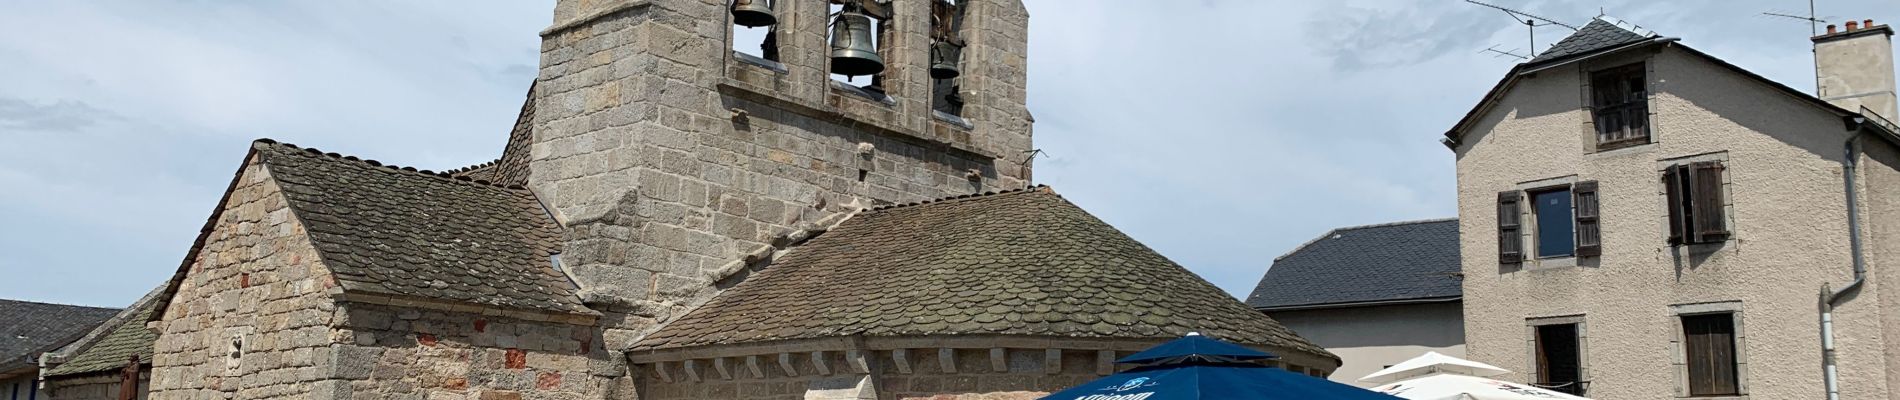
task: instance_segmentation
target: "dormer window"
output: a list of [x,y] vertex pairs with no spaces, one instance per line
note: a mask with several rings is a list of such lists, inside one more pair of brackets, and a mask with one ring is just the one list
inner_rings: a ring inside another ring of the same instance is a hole
[[1591,74],[1592,115],[1597,135],[1597,149],[1601,151],[1650,143],[1648,96],[1644,64],[1637,63],[1595,72]]

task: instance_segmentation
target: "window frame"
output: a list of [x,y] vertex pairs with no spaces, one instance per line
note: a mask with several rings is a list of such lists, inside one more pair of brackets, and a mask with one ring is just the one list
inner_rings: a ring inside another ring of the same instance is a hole
[[[1749,397],[1747,350],[1744,310],[1740,301],[1672,305],[1670,319],[1675,332],[1672,338],[1674,372],[1676,376],[1676,397],[1702,399],[1743,399]],[[1731,340],[1729,344],[1733,362],[1732,370],[1735,388],[1733,393],[1693,394],[1694,384],[1690,369],[1690,340],[1685,322],[1685,318],[1710,316],[1713,315],[1730,315]]]
[[[1589,391],[1590,377],[1587,322],[1582,314],[1573,316],[1530,318],[1526,320],[1528,353],[1526,363],[1530,377],[1527,383],[1548,389],[1585,397]],[[1572,326],[1575,342],[1577,380],[1570,383],[1575,385],[1560,389],[1551,387],[1548,377],[1544,375],[1546,370],[1540,355],[1543,349],[1541,329],[1555,326]]]
[[[1589,114],[1596,151],[1605,151],[1642,145],[1653,142],[1654,129],[1649,101],[1653,93],[1650,87],[1650,81],[1646,60],[1588,71],[1586,77],[1589,87],[1587,91]],[[1640,124],[1624,123],[1615,131],[1619,136],[1605,130],[1607,117],[1618,117],[1622,120],[1642,122]],[[1621,101],[1611,102],[1605,100],[1605,87],[1607,83],[1618,86],[1614,91],[1624,97]],[[1640,92],[1632,93],[1630,82],[1641,82]],[[1641,130],[1640,135],[1633,131]]]
[[[1660,161],[1661,167],[1658,171],[1664,210],[1665,243],[1672,248],[1723,244],[1735,238],[1734,201],[1731,188],[1732,180],[1726,153],[1714,153]],[[1708,214],[1717,214],[1711,220]]]
[[[1572,258],[1577,257],[1577,226],[1577,212],[1573,190],[1574,184],[1539,188],[1524,191],[1526,203],[1530,203],[1530,207],[1525,207],[1531,216],[1531,239],[1534,257],[1541,260],[1551,259]],[[1563,236],[1547,236],[1553,238],[1568,237],[1569,250],[1561,255],[1551,255],[1544,252],[1546,234],[1540,207],[1537,202],[1540,195],[1551,195],[1559,193],[1566,203],[1564,218],[1560,221],[1568,221],[1568,229]]]

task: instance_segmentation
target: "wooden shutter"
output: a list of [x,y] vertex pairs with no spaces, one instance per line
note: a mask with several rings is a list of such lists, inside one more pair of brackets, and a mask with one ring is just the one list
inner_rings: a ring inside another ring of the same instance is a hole
[[1601,246],[1597,184],[1594,180],[1576,183],[1572,188],[1576,235],[1576,242],[1575,255],[1582,257],[1599,256],[1601,252]]
[[1517,191],[1499,192],[1498,199],[1498,229],[1499,263],[1506,265],[1513,265],[1521,263],[1523,259],[1520,216],[1521,199],[1522,195]]
[[1691,234],[1694,243],[1711,243],[1726,240],[1729,232],[1726,226],[1725,211],[1723,172],[1725,168],[1719,161],[1694,162],[1689,166],[1690,174],[1689,178],[1691,191],[1689,200],[1690,214],[1693,222]]
[[1689,389],[1691,396],[1738,394],[1739,390],[1734,335],[1733,315],[1727,313],[1682,316]]
[[1691,236],[1685,235],[1690,208],[1686,206],[1689,194],[1685,187],[1688,181],[1686,172],[1687,168],[1680,165],[1667,167],[1663,175],[1663,183],[1665,190],[1668,225],[1669,230],[1668,242],[1671,246],[1685,244]]

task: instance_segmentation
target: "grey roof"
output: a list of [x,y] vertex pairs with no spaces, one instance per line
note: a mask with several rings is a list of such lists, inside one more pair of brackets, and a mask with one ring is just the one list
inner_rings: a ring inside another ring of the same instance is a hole
[[0,372],[37,364],[37,354],[53,350],[82,336],[97,325],[118,313],[119,309],[43,303],[0,299]]
[[420,297],[509,308],[588,313],[575,294],[576,287],[553,267],[550,256],[560,247],[561,229],[528,190],[452,178],[448,175],[405,170],[268,141],[255,142],[252,149],[282,189],[293,213],[303,221],[314,245],[345,291]]
[[1625,27],[1626,23],[1605,17],[1598,17],[1575,32],[1561,40],[1528,62],[1534,64],[1592,52],[1631,43],[1648,40],[1652,35],[1633,26]]
[[1461,297],[1461,273],[1458,224],[1457,219],[1439,219],[1342,228],[1333,230],[1276,259],[1248,299],[1247,304],[1258,309],[1344,305],[1380,302],[1452,299]]
[[[291,211],[305,226],[310,241],[345,293],[427,299],[512,309],[598,315],[581,304],[574,284],[553,267],[551,257],[561,246],[561,229],[530,191],[518,185],[503,186],[467,177],[402,167],[261,139],[252,144],[252,153],[282,190]],[[164,310],[214,229],[230,193],[243,176],[241,170],[175,273],[156,307]],[[163,318],[159,311],[151,319]]]
[[1321,355],[1330,354],[1229,296],[1211,284],[1043,187],[871,210],[855,216],[789,252],[774,263],[638,342],[636,350],[843,336],[1008,335],[1086,338],[1176,338],[1193,331],[1230,341],[1268,345]]
[[142,364],[151,364],[157,334],[144,326],[157,302],[147,302],[138,308],[126,311],[133,314],[130,317],[122,320],[95,343],[66,361],[45,372],[45,376],[58,376],[93,373],[116,370],[125,366],[131,355],[138,355]]

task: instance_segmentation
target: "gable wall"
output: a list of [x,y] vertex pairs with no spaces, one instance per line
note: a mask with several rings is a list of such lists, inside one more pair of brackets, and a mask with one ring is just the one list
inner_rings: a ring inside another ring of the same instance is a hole
[[[292,399],[325,398],[338,386],[329,378],[334,368],[323,361],[331,357],[329,324],[336,306],[325,293],[336,285],[322,264],[301,223],[293,215],[268,170],[252,159],[248,161],[237,179],[212,230],[159,320],[150,394],[152,399]],[[243,341],[242,355],[233,361],[230,350],[233,339]]]
[[[1841,166],[1846,133],[1838,117],[1680,49],[1663,48],[1546,70],[1521,80],[1471,127],[1457,153],[1467,341],[1469,358],[1518,371],[1506,379],[1530,381],[1533,369],[1528,326],[1533,318],[1584,316],[1586,380],[1592,381],[1591,398],[1646,398],[1678,392],[1680,374],[1673,305],[1741,301],[1745,391],[1759,398],[1814,398],[1821,392],[1819,319],[1816,302],[1823,282],[1841,286],[1851,280]],[[1526,183],[1549,179],[1599,182],[1602,217],[1603,256],[1578,260],[1581,267],[1561,267],[1562,262],[1527,262],[1522,270],[1502,271],[1497,260],[1497,196],[1500,191],[1524,189]],[[1715,153],[1727,158],[1732,241],[1684,253],[1666,244],[1667,221],[1659,170],[1668,160]],[[1595,153],[1589,114],[1583,110],[1585,72],[1647,58],[1653,144]],[[1877,398],[1886,393],[1877,310],[1863,300],[1837,308],[1836,339],[1841,339],[1844,398]],[[1876,299],[1877,286],[1868,286],[1860,297]]]

